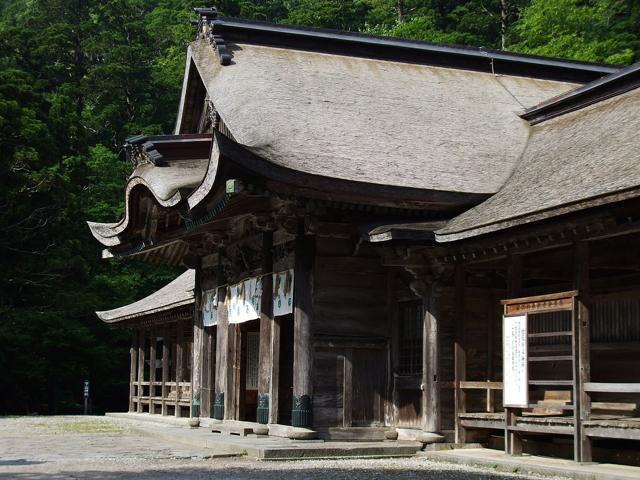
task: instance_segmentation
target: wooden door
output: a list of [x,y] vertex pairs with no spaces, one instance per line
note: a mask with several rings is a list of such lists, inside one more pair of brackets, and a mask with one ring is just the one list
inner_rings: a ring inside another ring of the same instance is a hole
[[[352,426],[378,426],[383,424],[383,408],[386,371],[386,357],[384,349],[351,349],[351,376]],[[349,380],[345,378],[345,385]]]

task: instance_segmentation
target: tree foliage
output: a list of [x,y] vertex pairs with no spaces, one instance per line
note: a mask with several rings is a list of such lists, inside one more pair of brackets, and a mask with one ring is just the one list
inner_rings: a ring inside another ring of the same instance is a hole
[[[92,313],[130,302],[170,281],[175,271],[130,261],[102,262],[99,248],[86,227],[85,220],[117,221],[123,213],[122,188],[129,172],[119,155],[124,138],[136,133],[169,133],[173,129],[187,45],[194,33],[189,21],[200,2],[181,0],[0,0],[0,250],[2,273],[0,280],[0,365],[4,366],[0,382],[0,413],[75,411],[80,404],[82,379],[93,380],[96,409],[123,408],[126,395],[128,341],[124,332],[108,330]],[[637,0],[219,0],[214,3],[223,15],[325,28],[333,28],[431,41],[481,46],[584,60],[624,63],[638,62],[640,51],[640,5]]]

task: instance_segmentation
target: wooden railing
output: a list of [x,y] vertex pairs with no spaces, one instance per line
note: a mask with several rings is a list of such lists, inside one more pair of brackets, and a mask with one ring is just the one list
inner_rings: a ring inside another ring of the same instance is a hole
[[[463,391],[466,390],[486,390],[486,413],[495,413],[495,406],[494,391],[502,391],[503,387],[503,383],[494,381],[460,381],[458,388]],[[466,413],[466,404],[464,407],[464,412],[457,412],[460,413]]]

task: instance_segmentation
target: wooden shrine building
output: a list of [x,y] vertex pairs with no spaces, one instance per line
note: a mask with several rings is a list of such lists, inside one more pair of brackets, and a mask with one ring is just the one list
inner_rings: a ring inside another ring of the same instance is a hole
[[192,404],[191,391],[191,373],[193,354],[193,332],[194,284],[195,274],[194,270],[188,270],[164,287],[145,298],[129,305],[108,311],[96,312],[101,320],[118,328],[126,328],[132,331],[130,378],[129,411],[134,412],[181,416],[189,416]]
[[137,332],[132,351],[132,410],[169,414],[173,384],[186,396],[188,379],[191,416],[217,419],[229,428],[246,421],[271,434],[296,438],[407,439],[505,444],[508,451],[563,452],[582,462],[616,453],[621,461],[637,461],[639,433],[640,265],[639,70],[509,53],[219,18],[214,9],[199,9],[198,38],[190,45],[174,135],[130,137],[124,148],[134,168],[125,188],[126,216],[116,224],[88,224],[106,258],[125,256],[194,270],[191,323],[165,334],[155,307],[172,312],[172,284],[143,301],[155,306],[142,316],[126,314],[136,303],[111,316]]

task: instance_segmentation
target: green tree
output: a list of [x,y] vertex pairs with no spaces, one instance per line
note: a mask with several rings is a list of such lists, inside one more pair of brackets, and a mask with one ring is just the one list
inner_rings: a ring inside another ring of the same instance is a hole
[[515,29],[517,41],[513,46],[514,50],[542,55],[570,58],[581,60],[626,64],[636,61],[640,58],[640,4],[635,0],[533,0],[529,6],[524,9]]

